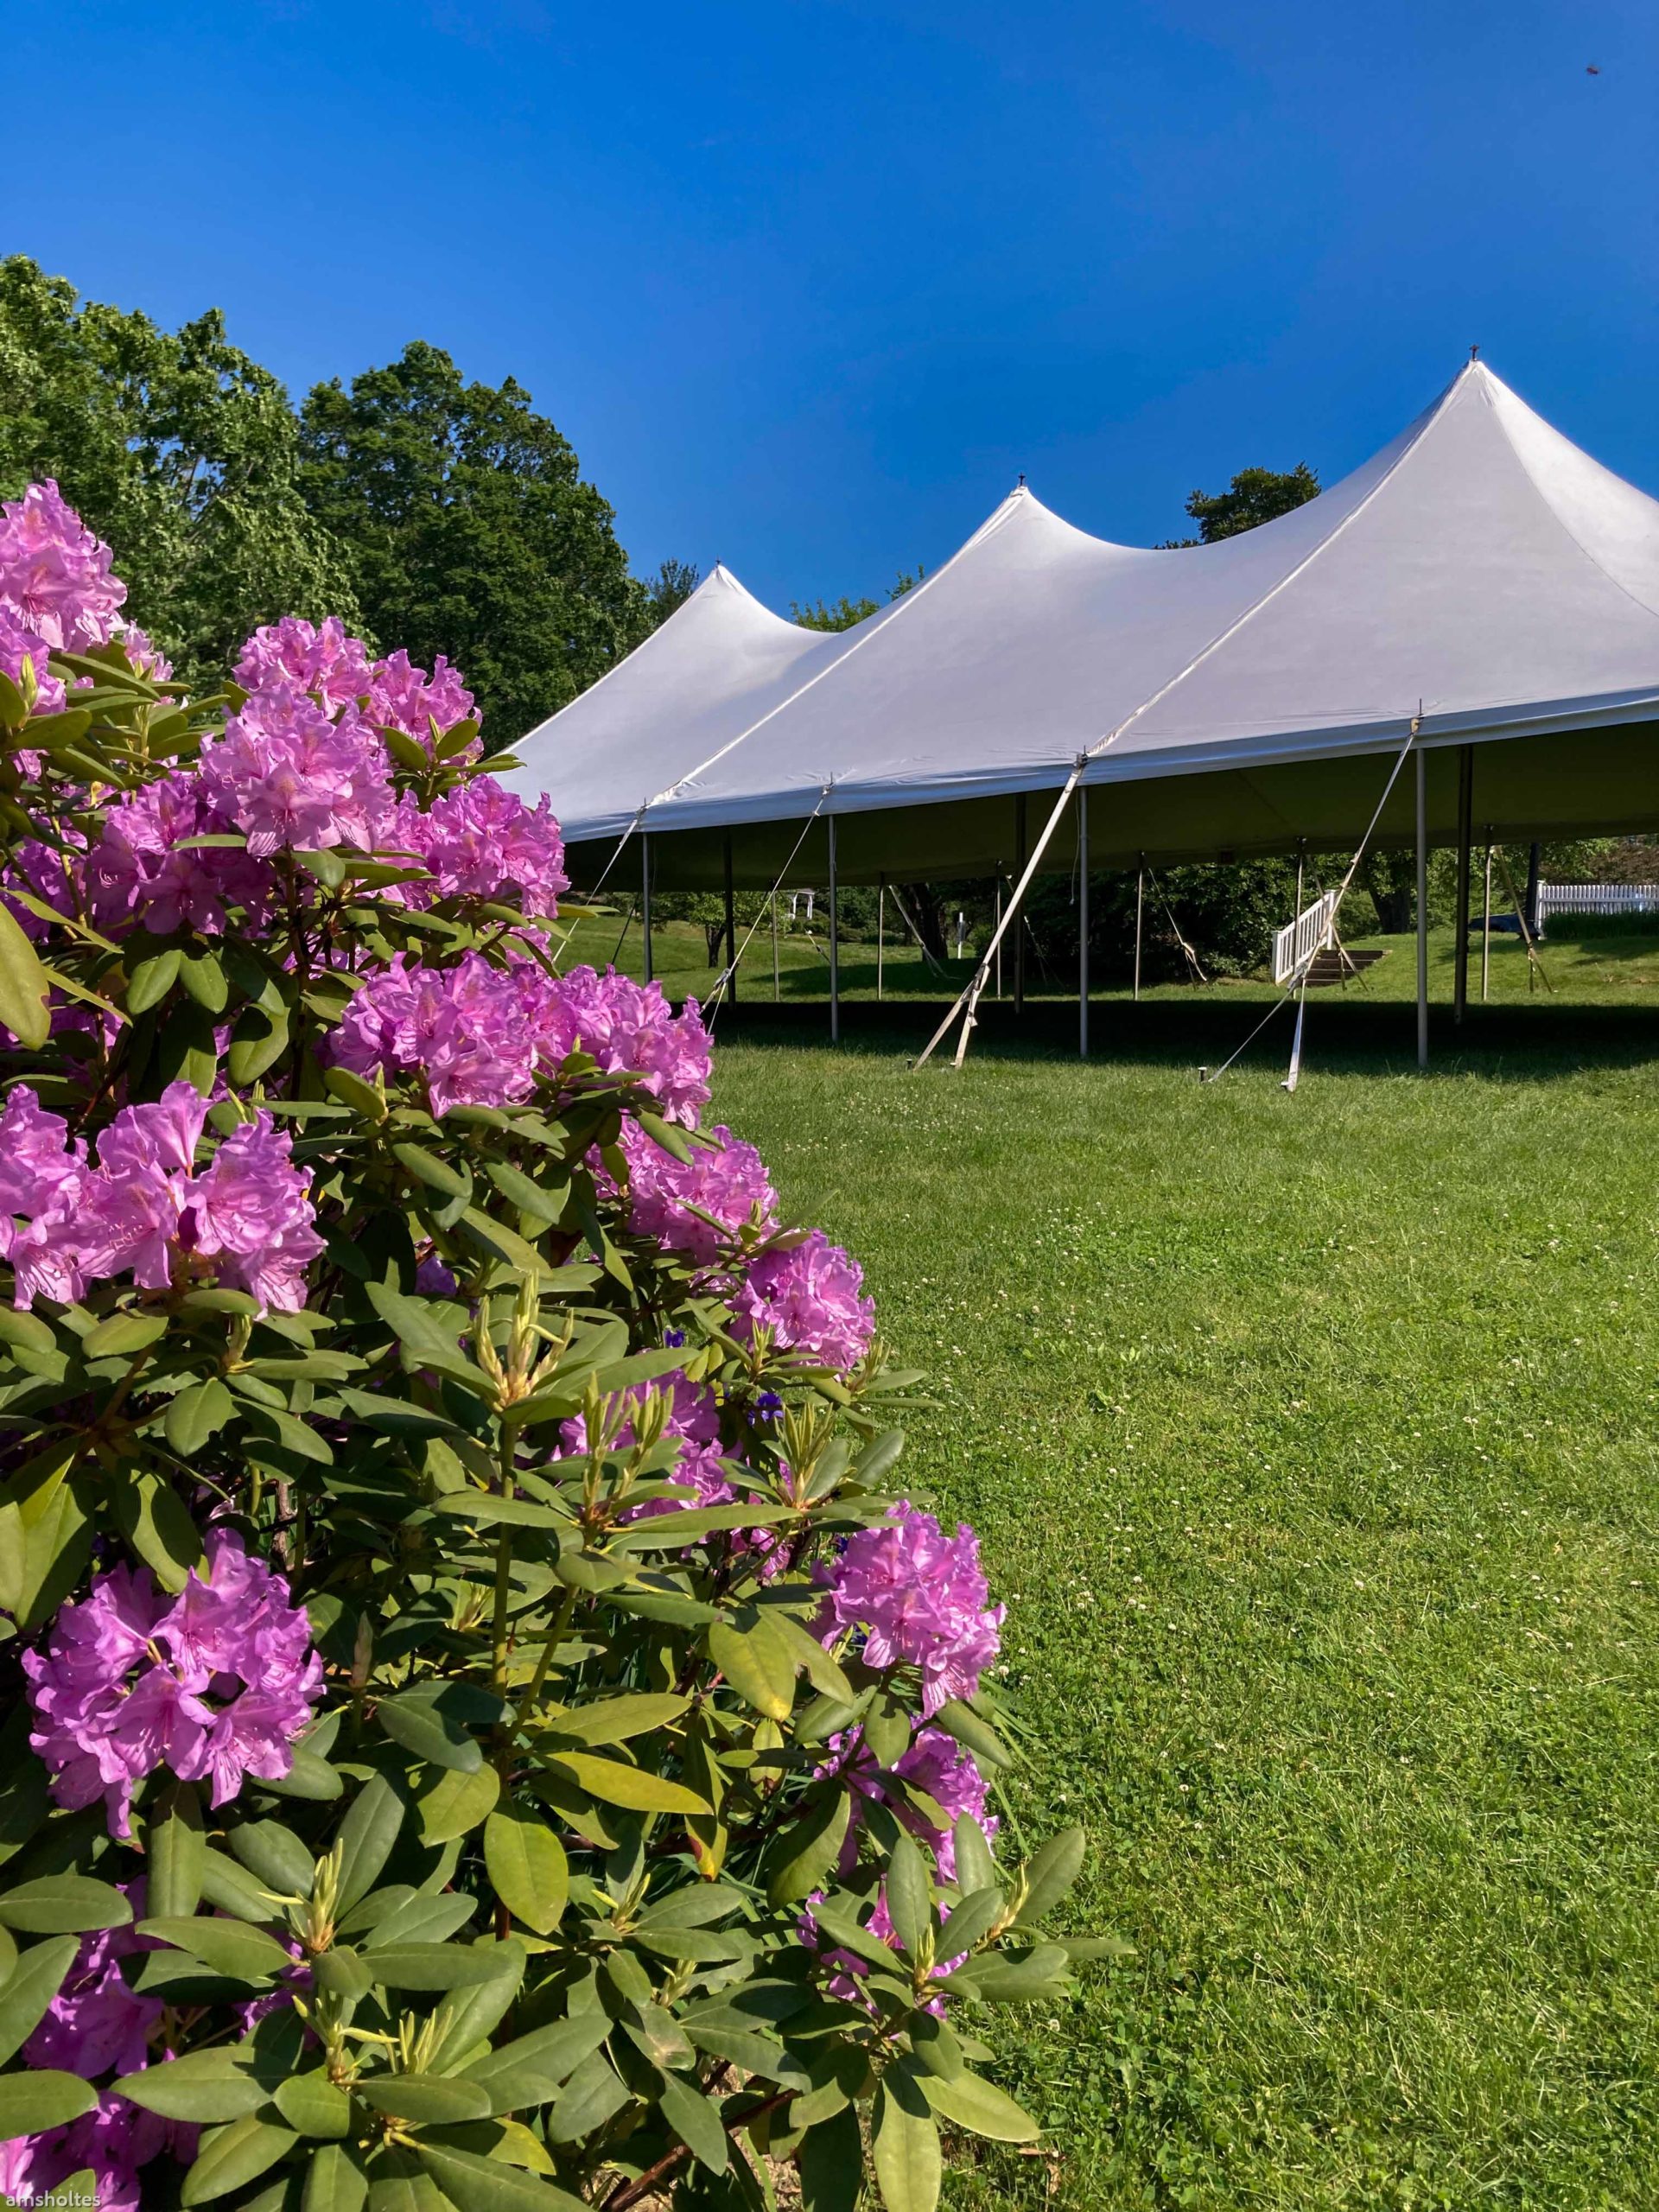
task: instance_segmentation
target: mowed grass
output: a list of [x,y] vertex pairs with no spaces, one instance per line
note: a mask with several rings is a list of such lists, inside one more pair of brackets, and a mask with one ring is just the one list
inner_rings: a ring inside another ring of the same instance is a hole
[[[1006,1806],[1009,1834],[1029,1840],[1080,1819],[1092,1840],[1072,1924],[1127,1935],[1134,1961],[1087,1971],[1065,2009],[1000,2016],[1000,2078],[1043,2120],[1054,2158],[963,2154],[947,2190],[958,2208],[1517,2208],[1617,2212],[1659,2204],[1659,1679],[1655,1671],[1659,1389],[1654,1163],[1659,1152],[1659,938],[1546,949],[1559,996],[1529,1001],[1519,948],[1496,952],[1496,996],[1454,1043],[1437,1007],[1435,1071],[1414,1070],[1410,947],[1398,942],[1364,990],[1310,995],[1303,1087],[1285,1094],[1286,1015],[1218,1084],[1194,1080],[1241,1039],[1270,994],[1247,984],[1096,1007],[1096,1060],[1078,1065],[1070,1007],[991,1008],[963,1071],[906,1071],[929,1009],[854,1007],[839,1052],[823,1044],[822,1007],[721,1014],[715,1115],[762,1147],[790,1212],[825,1225],[859,1255],[897,1352],[931,1371],[939,1410],[917,1417],[905,1464],[911,1485],[979,1529],[995,1594],[1008,1602],[1004,1680],[1023,1712],[1027,1756]],[[1448,991],[1445,934],[1435,938],[1435,992]]]

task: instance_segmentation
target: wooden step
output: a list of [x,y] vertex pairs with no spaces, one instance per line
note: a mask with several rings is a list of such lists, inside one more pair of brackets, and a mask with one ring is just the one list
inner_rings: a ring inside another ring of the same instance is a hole
[[1385,957],[1389,947],[1362,949],[1332,948],[1317,954],[1310,964],[1306,978],[1308,988],[1323,988],[1344,983]]

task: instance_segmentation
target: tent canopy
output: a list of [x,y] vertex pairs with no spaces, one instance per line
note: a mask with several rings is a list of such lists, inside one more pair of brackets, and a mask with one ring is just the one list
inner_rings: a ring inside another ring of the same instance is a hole
[[[656,880],[690,887],[719,880],[728,835],[737,881],[769,886],[815,811],[791,880],[822,874],[824,814],[834,812],[843,878],[986,874],[1014,863],[1024,794],[1056,791],[1084,760],[1094,861],[1231,855],[1353,842],[1421,707],[1435,835],[1455,823],[1456,747],[1477,745],[1475,820],[1503,836],[1659,826],[1659,505],[1573,447],[1477,361],[1382,453],[1294,512],[1217,544],[1177,550],[1118,546],[1072,528],[1021,486],[934,575],[849,632],[810,632],[768,612],[722,567],[607,677],[523,740],[512,782],[524,793],[546,791],[590,876],[632,828],[650,832]],[[1378,833],[1386,842],[1411,836],[1405,779]],[[1070,863],[1070,831],[1050,849],[1052,865]]]

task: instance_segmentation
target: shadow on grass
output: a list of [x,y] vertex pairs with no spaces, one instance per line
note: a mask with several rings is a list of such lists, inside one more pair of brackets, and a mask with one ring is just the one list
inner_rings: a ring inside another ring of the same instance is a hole
[[[1631,1067],[1659,1058],[1659,1007],[1606,1007],[1554,1001],[1470,1007],[1463,1027],[1454,1027],[1449,1007],[1430,1008],[1430,1073],[1531,1081],[1565,1077],[1591,1066]],[[1101,1000],[1091,1004],[1091,1063],[1214,1069],[1238,1048],[1269,1009],[1260,998],[1224,1002],[1207,998],[1186,1001]],[[1396,1074],[1415,1069],[1415,1012],[1409,1001],[1309,1000],[1304,1037],[1304,1069],[1308,1073]],[[1018,1016],[1008,1004],[982,1003],[969,1054],[982,1060],[1049,1061],[1077,1057],[1077,1016],[1075,1003],[1033,1001]],[[840,1051],[882,1058],[919,1052],[951,1002],[943,995],[931,1000],[842,1001]],[[717,1032],[725,1040],[797,1048],[828,1046],[828,1004],[823,997],[798,1003],[744,1002],[719,1013]],[[1243,1066],[1283,1065],[1289,1055],[1294,1012],[1281,1004],[1243,1058]]]

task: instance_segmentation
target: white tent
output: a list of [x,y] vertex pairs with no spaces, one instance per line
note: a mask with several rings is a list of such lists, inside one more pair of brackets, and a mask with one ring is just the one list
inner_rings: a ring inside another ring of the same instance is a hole
[[[1605,470],[1542,421],[1482,364],[1471,362],[1421,416],[1364,466],[1295,512],[1217,545],[1172,551],[1118,546],[1072,528],[1020,487],[936,574],[849,632],[813,633],[769,613],[720,567],[663,627],[604,679],[521,741],[518,789],[549,792],[589,883],[630,833],[649,836],[653,878],[664,886],[770,885],[810,819],[792,880],[822,880],[831,817],[842,880],[1008,870],[1026,856],[1026,798],[1083,784],[1095,864],[1352,845],[1419,711],[1428,835],[1491,824],[1500,836],[1659,826],[1659,504]],[[1377,834],[1397,843],[1413,835],[1410,779],[1402,779]],[[1044,865],[1069,866],[1076,847],[1073,809],[1047,846]]]

